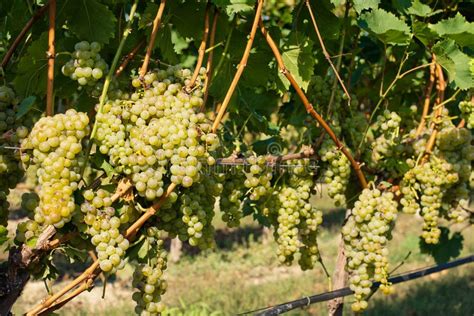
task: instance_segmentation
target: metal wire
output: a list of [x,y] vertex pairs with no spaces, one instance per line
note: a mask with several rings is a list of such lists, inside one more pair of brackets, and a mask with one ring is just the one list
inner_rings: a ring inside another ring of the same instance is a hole
[[[296,300],[276,305],[238,314],[239,315],[245,315],[268,316],[279,315],[297,308],[304,307],[317,303],[331,300],[337,298],[352,295],[353,291],[348,287],[311,296],[309,296]],[[393,284],[401,283],[423,277],[435,273],[460,266],[466,264],[474,262],[474,253],[472,255],[454,260],[450,262],[419,269],[397,275],[388,279],[389,282]],[[378,290],[381,282],[375,282],[372,286],[372,291]]]

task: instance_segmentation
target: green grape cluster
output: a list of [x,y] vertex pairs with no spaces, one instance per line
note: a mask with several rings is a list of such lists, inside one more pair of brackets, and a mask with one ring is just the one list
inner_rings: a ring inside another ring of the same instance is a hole
[[84,215],[83,220],[88,227],[86,232],[91,235],[91,242],[96,248],[97,256],[99,261],[99,265],[102,271],[112,273],[123,268],[125,264],[124,258],[125,253],[129,246],[129,242],[120,232],[120,227],[122,223],[120,217],[116,216],[116,212],[112,205],[111,195],[107,190],[99,189],[95,193],[91,190],[86,190],[83,194],[85,201],[80,207],[81,211]]
[[[181,185],[186,188],[191,187],[193,183],[199,180],[199,173],[204,163],[212,163],[209,152],[215,149],[218,144],[218,139],[216,135],[210,132],[210,126],[206,121],[205,114],[197,112],[203,103],[203,94],[200,88],[201,78],[197,82],[197,87],[189,94],[184,91],[184,85],[188,82],[192,72],[188,69],[182,69],[178,67],[171,67],[167,69],[149,73],[144,76],[144,82],[151,87],[145,91],[139,90],[132,95],[130,100],[117,99],[106,103],[101,114],[97,115],[98,128],[97,137],[100,152],[109,156],[110,162],[118,171],[131,176],[133,183],[136,187],[139,194],[149,200],[153,200],[162,196],[165,178],[176,184]],[[135,86],[141,82],[137,79],[131,82]]]
[[158,227],[163,229],[173,236],[177,236],[183,241],[188,241],[191,246],[197,246],[201,249],[207,249],[212,247],[214,243],[214,228],[211,224],[215,214],[214,208],[217,197],[222,193],[223,185],[211,173],[202,173],[198,182],[189,188],[184,188],[180,191],[179,196],[175,204],[167,211],[167,215],[158,223]]
[[448,218],[458,223],[466,221],[471,216],[466,209],[470,202],[470,187],[469,182],[472,171],[472,162],[474,159],[474,147],[471,143],[472,137],[470,130],[463,128],[456,128],[454,125],[443,129],[437,134],[437,145],[438,155],[444,158],[448,163],[452,165],[452,170],[458,175],[458,181],[453,185],[449,187],[443,198],[442,208],[447,212]]
[[461,101],[459,104],[459,108],[461,112],[461,114],[463,118],[466,122],[466,126],[471,130],[474,126],[474,104],[473,100],[469,100],[471,101]]
[[37,174],[40,187],[39,193],[40,201],[38,206],[35,210],[34,220],[41,225],[53,225],[59,228],[71,220],[75,207],[73,192],[77,189],[80,178],[80,157],[83,147],[81,142],[89,132],[89,120],[87,115],[71,109],[64,114],[58,114],[54,116],[41,118],[34,126],[29,136],[22,143],[23,151],[32,151],[31,154],[25,154],[22,158],[24,162],[38,167]]
[[[17,232],[15,238],[18,242],[22,243],[27,242],[35,237],[37,237],[41,231],[40,229],[41,227],[33,220],[29,219],[29,220],[19,223],[17,227]],[[21,195],[21,209],[29,212],[33,212],[39,203],[39,198],[37,194],[33,192],[27,192]]]
[[354,294],[356,302],[352,304],[352,309],[356,312],[366,309],[368,305],[367,299],[371,292],[371,287],[374,281],[381,282],[380,289],[386,294],[390,293],[391,289],[388,279],[388,251],[387,244],[393,224],[397,216],[397,203],[394,199],[394,194],[390,192],[382,192],[377,189],[364,189],[355,203],[351,215],[348,219],[342,230],[345,245],[347,260],[346,268],[350,271],[350,287]]
[[322,222],[322,212],[313,207],[309,201],[314,184],[312,172],[307,167],[310,160],[301,160],[288,163],[296,167],[292,170],[292,174],[287,176],[286,181],[272,191],[263,208],[262,213],[267,216],[275,227],[275,238],[278,245],[277,255],[280,262],[288,265],[292,263],[295,258],[296,254],[300,254],[299,263],[303,270],[312,268],[319,258],[319,253],[316,238],[316,234],[319,226]]
[[202,249],[210,248],[213,244],[214,228],[212,225],[212,221],[215,214],[214,211],[214,205],[217,197],[221,194],[223,186],[210,176],[202,176],[203,179],[192,187],[183,191],[180,198],[181,199],[180,210],[183,215],[181,218],[184,224],[186,224],[187,228],[186,232],[189,237],[189,244],[192,246],[198,246]]
[[99,43],[95,42],[90,43],[86,41],[82,41],[75,44],[75,50],[72,54],[72,59],[62,66],[62,73],[73,80],[77,81],[80,86],[95,86],[99,80],[103,78],[104,74],[108,71],[108,65],[99,53],[101,50],[101,46]]
[[242,201],[244,200],[247,189],[244,185],[245,177],[243,166],[235,166],[237,167],[232,169],[228,168],[224,169],[224,173],[220,174],[223,178],[223,187],[219,202],[220,209],[222,213],[222,220],[226,223],[228,227],[237,227],[240,225],[240,221],[243,216],[242,207]]
[[345,191],[346,191],[350,176],[350,163],[346,156],[338,149],[330,139],[325,139],[322,144],[319,154],[322,161],[326,163],[327,167],[322,174],[324,183],[328,184],[328,195],[333,198],[336,205],[337,206],[345,204]]
[[145,316],[160,315],[165,310],[165,306],[161,299],[162,295],[166,292],[167,286],[167,282],[163,277],[163,273],[167,267],[167,253],[163,248],[163,242],[159,230],[154,227],[149,227],[146,232],[146,237],[151,249],[153,249],[153,254],[146,264],[140,264],[134,271],[132,284],[138,291],[134,292],[132,298],[136,303],[135,312],[139,315],[147,315]]
[[23,121],[16,118],[17,113],[16,108],[18,101],[12,89],[6,86],[0,86],[0,227],[6,228],[9,205],[7,198],[10,189],[15,187],[18,182],[23,178],[23,171],[20,162],[20,155],[17,149],[20,143],[28,134],[28,128],[22,125]]
[[246,178],[244,181],[244,185],[249,191],[249,196],[248,196],[251,201],[256,201],[267,194],[271,186],[272,172],[271,167],[267,166],[266,156],[251,156],[246,159],[246,163],[250,165],[246,174]]
[[390,169],[390,164],[388,161],[395,156],[397,152],[401,152],[404,148],[400,142],[401,140],[399,133],[401,118],[396,112],[392,112],[385,110],[382,115],[378,115],[372,127],[373,133],[378,135],[372,139],[370,143],[370,153],[369,166],[378,169]]
[[[433,244],[438,243],[441,232],[438,226],[443,197],[447,189],[460,180],[458,174],[453,170],[453,166],[442,158],[431,155],[429,160],[425,163],[417,165],[404,175],[401,190],[402,193],[407,194],[403,198],[401,202],[404,212],[413,213],[419,210],[420,214],[424,220],[422,237],[426,243]],[[418,196],[418,200],[414,199]]]

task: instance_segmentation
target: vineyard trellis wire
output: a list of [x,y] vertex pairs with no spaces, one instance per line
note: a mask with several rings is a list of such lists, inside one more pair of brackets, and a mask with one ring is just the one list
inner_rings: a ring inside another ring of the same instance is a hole
[[[355,293],[348,287],[343,288],[294,300],[272,306],[262,308],[238,314],[239,315],[273,316],[282,314],[298,308],[302,308],[307,307],[313,304],[329,301],[333,299],[351,295]],[[454,268],[474,262],[474,254],[468,256],[456,259],[449,262],[434,265],[429,267],[417,269],[393,276],[388,279],[390,283],[395,284],[402,283],[424,277],[436,273]],[[370,289],[375,293],[381,284],[380,282],[375,282]]]

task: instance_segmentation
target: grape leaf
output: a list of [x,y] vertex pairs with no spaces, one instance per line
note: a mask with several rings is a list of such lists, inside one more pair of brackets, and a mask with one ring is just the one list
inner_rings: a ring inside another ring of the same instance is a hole
[[[313,42],[306,36],[298,32],[292,32],[288,37],[285,43],[281,47],[281,54],[286,67],[291,73],[300,87],[305,90],[307,89],[313,73],[313,68],[317,60],[313,56]],[[285,90],[279,92],[286,92],[290,86],[289,82],[283,74],[279,70],[278,76]]]
[[111,38],[113,38],[115,34],[115,27],[117,20],[113,12],[110,11],[108,7],[95,0],[69,0],[64,4],[63,13],[67,18],[69,30],[73,33],[80,39],[84,39],[90,41],[95,41],[107,44]]
[[16,114],[16,119],[18,119],[22,117],[29,112],[36,102],[36,96],[30,96],[26,98],[22,100],[22,101],[18,107],[18,110]]
[[412,25],[413,33],[415,37],[419,40],[426,46],[428,46],[434,42],[438,37],[438,36],[426,23],[419,21],[415,20]]
[[112,178],[116,173],[115,169],[107,162],[107,156],[99,153],[95,153],[97,154],[92,155],[91,159],[90,159],[92,163],[96,168],[104,170],[107,175],[108,178]]
[[421,237],[420,239],[419,246],[422,253],[426,253],[431,255],[435,260],[437,264],[445,263],[451,259],[459,256],[462,248],[464,239],[461,233],[455,232],[450,238],[449,233],[449,229],[445,227],[440,227],[441,231],[440,239],[438,244],[427,244]]
[[359,15],[362,11],[369,9],[377,9],[380,3],[380,0],[354,0],[353,3],[354,4],[354,8]]
[[6,227],[2,225],[0,225],[0,246],[2,246],[8,239],[8,231]]
[[34,40],[28,48],[25,54],[21,58],[18,64],[16,77],[14,78],[13,83],[16,92],[21,95],[28,95],[33,94],[40,95],[44,95],[46,88],[47,60],[46,56],[48,35],[47,32],[43,32],[38,39]]
[[474,22],[469,22],[458,12],[455,17],[448,19],[442,20],[435,24],[428,26],[440,36],[440,37],[445,38],[447,37],[452,39],[461,46],[468,46],[474,48]]
[[156,4],[152,2],[147,2],[147,4],[144,11],[140,16],[139,22],[138,23],[139,29],[142,29],[147,27],[151,25],[153,21],[156,16],[157,12],[159,6]]
[[359,26],[367,30],[371,33],[375,35],[378,39],[387,44],[398,45],[406,45],[409,43],[411,36],[410,29],[405,22],[393,14],[381,9],[376,9],[360,15]]
[[69,245],[65,246],[60,249],[65,253],[66,257],[70,263],[73,263],[77,261],[81,262],[85,262],[89,256],[88,255],[86,251],[86,250],[73,247]]
[[422,17],[426,17],[430,16],[434,14],[429,6],[420,2],[419,0],[414,0],[413,2],[412,0],[410,7],[408,7],[407,12],[409,14],[418,16]]
[[214,4],[218,7],[226,12],[229,16],[238,13],[245,13],[251,11],[253,11],[255,3],[255,0],[213,0]]
[[465,90],[474,87],[474,79],[470,71],[468,66],[471,59],[469,56],[463,53],[452,39],[447,39],[433,46],[432,51],[437,55],[437,61],[448,73],[449,82],[453,82],[459,89]]
[[195,2],[191,5],[189,4],[183,5],[176,1],[170,7],[170,11],[172,14],[170,18],[170,23],[173,24],[173,29],[177,31],[182,37],[196,40],[200,41],[202,37],[204,24],[203,26],[205,7],[205,2]]

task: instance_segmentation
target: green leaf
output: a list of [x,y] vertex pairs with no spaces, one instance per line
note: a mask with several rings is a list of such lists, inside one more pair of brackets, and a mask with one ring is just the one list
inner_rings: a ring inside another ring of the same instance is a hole
[[153,21],[156,16],[158,8],[158,4],[151,2],[147,2],[146,8],[145,8],[144,12],[140,15],[140,19],[138,23],[139,29],[141,29],[145,28],[149,26],[153,23]]
[[267,154],[276,155],[281,155],[282,153],[282,140],[277,136],[273,136],[266,139],[257,141],[251,144],[253,151],[259,155],[269,155]]
[[437,264],[444,263],[448,261],[452,258],[456,258],[460,255],[463,245],[463,241],[464,239],[461,233],[455,232],[450,238],[449,233],[449,229],[445,227],[440,227],[441,231],[440,239],[438,244],[427,244],[421,237],[419,245],[421,252],[429,254],[434,258]]
[[413,33],[415,37],[419,40],[426,46],[430,46],[438,37],[437,33],[432,30],[426,23],[419,21],[415,20],[412,25]]
[[13,83],[16,92],[20,95],[29,95],[33,94],[40,95],[45,95],[47,72],[47,60],[46,56],[48,35],[47,32],[43,32],[38,39],[34,40],[28,48],[25,54],[21,58],[18,64],[16,77],[14,78]]
[[448,73],[449,83],[453,82],[459,89],[465,90],[474,87],[474,79],[470,71],[468,66],[471,59],[469,56],[463,53],[452,39],[447,39],[434,45],[432,51],[437,55],[437,61]]
[[429,26],[432,30],[436,32],[440,37],[445,38],[447,37],[452,39],[461,46],[468,46],[474,48],[474,22],[469,22],[458,12],[455,17],[448,19],[442,20],[435,24]]
[[238,13],[246,13],[254,10],[255,0],[213,0],[214,4],[218,7],[226,12],[229,16]]
[[[316,61],[313,55],[313,42],[306,36],[298,32],[292,32],[288,37],[285,43],[281,47],[282,58],[287,68],[291,73],[300,87],[304,90],[306,90],[310,82]],[[278,71],[279,78],[286,90],[289,88],[290,84],[286,77]]]
[[108,7],[95,0],[68,0],[64,5],[63,13],[67,18],[69,30],[73,33],[80,39],[91,41],[95,41],[106,44],[110,42],[108,41],[115,36],[115,28],[117,20],[113,12],[108,9]]
[[146,258],[147,255],[150,248],[150,245],[147,239],[144,239],[143,243],[139,246],[137,253],[137,255],[139,259],[143,259]]
[[34,236],[36,237],[30,238],[32,239],[27,240],[26,245],[31,248],[34,248],[36,245],[38,238],[39,237]]
[[0,225],[0,246],[2,246],[7,240],[8,242],[8,231],[6,227],[2,225]]
[[377,9],[380,3],[380,0],[354,0],[353,2],[354,8],[359,15],[363,10],[372,9]]
[[380,9],[376,9],[360,15],[359,24],[360,26],[375,35],[378,39],[387,44],[396,45],[406,45],[409,43],[411,36],[410,29],[405,22],[393,14]]
[[70,263],[73,263],[77,261],[81,262],[85,262],[89,256],[88,255],[86,250],[82,249],[78,249],[69,245],[67,246],[61,247]]
[[113,167],[107,162],[107,156],[99,153],[95,153],[91,158],[91,161],[95,167],[104,170],[107,175],[108,178],[112,178],[117,173]]
[[36,96],[30,96],[24,99],[23,99],[18,108],[16,115],[16,119],[19,119],[29,112],[36,102]]
[[407,9],[407,13],[409,14],[418,16],[423,17],[427,17],[433,14],[432,10],[431,10],[430,6],[427,5],[422,3],[418,0],[414,0],[413,2],[412,0],[411,6]]

